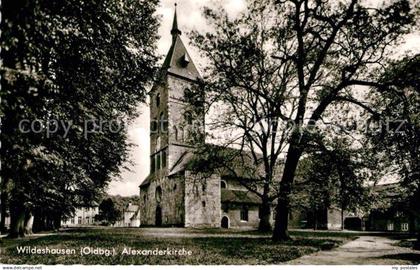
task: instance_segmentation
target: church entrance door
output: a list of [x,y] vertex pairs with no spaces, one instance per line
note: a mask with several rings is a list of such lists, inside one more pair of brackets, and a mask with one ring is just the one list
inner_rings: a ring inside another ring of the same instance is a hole
[[227,217],[225,216],[224,216],[221,221],[221,227],[224,228],[229,228],[229,221]]
[[155,223],[156,226],[162,226],[162,210],[160,206],[157,206],[156,210]]

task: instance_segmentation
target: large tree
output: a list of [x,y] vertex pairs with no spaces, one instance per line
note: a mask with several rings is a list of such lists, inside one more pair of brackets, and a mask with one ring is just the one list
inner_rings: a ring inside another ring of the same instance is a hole
[[[377,87],[382,91],[382,95],[374,94],[370,97],[374,100],[373,107],[381,116],[378,120],[382,123],[382,128],[369,133],[368,137],[380,159],[391,164],[392,172],[398,176],[401,195],[401,199],[404,200],[411,215],[420,216],[420,133],[420,54],[413,57],[409,57],[393,62],[381,76],[381,84]],[[420,232],[418,232],[418,246],[420,249]],[[415,226],[414,222],[409,226]]]
[[120,218],[121,220],[122,214],[123,213],[119,208],[118,210],[112,198],[107,198],[102,201],[99,205],[99,214],[94,219],[102,224],[108,225],[110,224],[114,225]]
[[317,214],[331,207],[338,207],[341,211],[341,219],[342,229],[344,229],[344,211],[356,213],[365,213],[370,209],[371,194],[370,189],[366,180],[366,171],[373,170],[374,164],[366,158],[370,149],[367,150],[363,147],[355,149],[351,145],[351,141],[347,139],[333,139],[332,141],[324,139],[310,146],[305,155],[300,162],[297,170],[293,193],[294,201],[291,203],[298,209],[302,209],[314,215],[314,228],[319,228],[323,221],[318,225]]
[[157,18],[153,15],[158,1],[117,0],[87,1],[62,0],[56,1],[3,1],[2,6],[2,49],[1,54],[3,62],[1,70],[2,124],[2,194],[7,191],[8,207],[11,217],[10,237],[23,236],[27,225],[34,221],[34,227],[41,229],[59,227],[61,218],[73,211],[76,204],[88,204],[99,198],[113,176],[119,174],[121,166],[127,158],[128,145],[124,126],[135,115],[138,103],[145,100],[146,90],[154,74],[156,60]]
[[250,1],[247,10],[236,18],[232,18],[222,9],[214,10],[206,9],[204,14],[213,28],[209,33],[193,32],[194,42],[209,62],[206,78],[207,93],[214,93],[216,100],[220,95],[228,110],[235,111],[237,107],[239,114],[234,114],[231,121],[239,132],[239,141],[243,140],[248,144],[247,151],[256,145],[271,163],[265,174],[271,177],[281,152],[284,150],[284,165],[278,186],[278,194],[273,241],[289,239],[288,228],[288,219],[290,204],[290,196],[298,162],[313,138],[312,128],[322,120],[328,110],[337,103],[351,103],[370,113],[374,113],[362,99],[367,91],[366,86],[374,86],[378,84],[380,70],[386,66],[388,61],[387,56],[403,35],[411,30],[413,22],[412,10],[408,0],[396,1],[376,7],[369,7],[357,0],[339,1],[301,0],[267,1]]

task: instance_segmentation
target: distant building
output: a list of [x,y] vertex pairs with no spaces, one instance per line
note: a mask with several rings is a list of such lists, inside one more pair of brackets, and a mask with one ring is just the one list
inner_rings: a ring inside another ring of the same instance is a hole
[[124,209],[122,215],[122,219],[118,221],[114,224],[114,227],[139,227],[140,225],[140,209],[138,205],[132,204],[130,201]]
[[401,200],[402,195],[398,183],[373,186],[373,191],[376,196],[381,198],[382,206],[376,206],[367,213],[354,213],[346,211],[342,213],[340,208],[334,206],[326,207],[317,211],[292,209],[290,216],[289,224],[291,228],[323,229],[328,230],[339,230],[343,228],[349,230],[385,231],[392,232],[414,232],[420,230],[420,209],[415,209],[405,200]]
[[77,207],[73,216],[68,218],[64,220],[62,220],[62,226],[85,226],[94,225],[95,223],[95,217],[98,213],[99,215],[99,210],[98,206],[93,206],[95,207]]
[[366,229],[374,231],[383,231],[406,232],[414,232],[420,230],[420,206],[414,206],[405,200],[401,200],[402,194],[398,183],[389,184],[377,186],[373,190],[382,195],[384,202],[387,206],[374,209],[365,217]]

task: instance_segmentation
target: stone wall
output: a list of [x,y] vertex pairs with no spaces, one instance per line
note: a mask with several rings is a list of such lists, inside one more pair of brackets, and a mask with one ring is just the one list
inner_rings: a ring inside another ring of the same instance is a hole
[[[140,192],[141,202],[140,206],[141,224],[143,226],[156,226],[156,211],[159,206],[162,214],[162,226],[182,226],[184,223],[184,191],[184,177],[179,175],[178,176],[166,177],[155,179],[146,187],[142,188]],[[160,200],[156,193],[158,187],[163,191]]]
[[228,217],[229,221],[229,228],[258,228],[259,222],[259,207],[254,205],[255,206],[249,206],[248,209],[248,221],[241,220],[240,211],[241,213],[241,206],[235,207],[230,206],[227,210],[228,211],[221,210],[221,217],[223,218],[224,216]]
[[205,178],[186,170],[185,175],[185,227],[220,227],[221,215],[220,211],[221,207],[220,182],[220,177],[216,175],[211,175],[213,176]]

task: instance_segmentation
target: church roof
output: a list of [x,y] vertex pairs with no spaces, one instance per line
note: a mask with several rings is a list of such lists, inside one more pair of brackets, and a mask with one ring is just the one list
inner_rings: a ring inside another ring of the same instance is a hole
[[249,191],[237,190],[222,189],[221,192],[221,202],[228,203],[236,203],[257,204],[261,204],[261,200],[259,196],[256,195],[256,194]]
[[[255,161],[250,152],[238,150],[233,148],[220,146],[212,144],[205,144],[203,149],[196,151],[193,150],[184,152],[169,171],[169,176],[182,172],[186,170],[214,173],[219,175],[223,178],[236,178],[244,180],[249,179],[260,179],[265,173],[262,160],[262,155],[257,155],[261,160],[260,164],[256,166]],[[278,174],[281,170],[277,170]]]
[[182,32],[178,29],[177,16],[176,9],[175,11],[173,25],[171,30],[172,38],[172,43],[170,48],[163,63],[162,68],[163,73],[171,74],[192,80],[202,79],[198,71],[187,50],[180,36],[181,36]]

